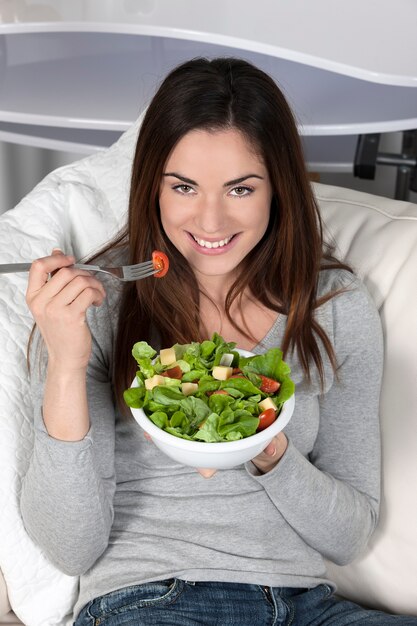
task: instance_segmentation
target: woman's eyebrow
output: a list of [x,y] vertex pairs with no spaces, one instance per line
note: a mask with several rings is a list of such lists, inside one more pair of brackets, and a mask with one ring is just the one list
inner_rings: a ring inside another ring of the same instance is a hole
[[167,172],[162,174],[164,175],[162,176],[170,176],[178,178],[179,180],[183,182],[191,185],[198,186],[198,183],[195,181],[179,174],[174,172]]
[[[226,187],[233,185],[239,184],[250,178],[257,178],[263,181],[264,177],[253,173],[225,182],[223,186]],[[170,176],[175,177],[187,184],[198,186],[197,182],[184,176],[174,172],[167,172],[162,175],[165,176]]]
[[232,180],[225,183],[224,182],[224,187],[235,185],[239,184],[250,178],[257,178],[261,180],[265,179],[261,176],[253,173],[254,174],[249,174]]

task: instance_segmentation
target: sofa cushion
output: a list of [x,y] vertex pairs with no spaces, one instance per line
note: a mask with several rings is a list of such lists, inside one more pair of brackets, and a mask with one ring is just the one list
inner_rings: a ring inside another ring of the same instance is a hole
[[329,564],[329,574],[337,584],[341,594],[367,605],[395,612],[417,614],[417,465],[417,205],[338,188],[316,185],[316,193],[327,228],[336,241],[342,257],[349,261],[366,283],[378,307],[382,320],[385,339],[384,373],[380,409],[382,433],[383,486],[380,521],[365,553],[352,564],[342,567]]

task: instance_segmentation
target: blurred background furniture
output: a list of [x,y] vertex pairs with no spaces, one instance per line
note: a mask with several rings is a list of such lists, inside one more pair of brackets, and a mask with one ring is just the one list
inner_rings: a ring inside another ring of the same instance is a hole
[[118,2],[95,0],[4,0],[0,4],[0,140],[87,154],[112,144],[134,121],[146,105],[161,77],[177,63],[194,56],[236,55],[252,61],[271,74],[281,85],[296,113],[310,169],[320,173],[354,172],[361,178],[373,178],[377,167],[394,167],[399,173],[395,193],[397,198],[406,199],[417,184],[415,145],[408,140],[389,152],[379,143],[388,133],[417,130],[417,39],[415,35],[417,4],[412,0],[398,0],[394,7],[389,0],[380,0],[377,4],[360,0],[338,3],[328,0],[280,2],[265,0],[256,5],[246,0],[198,0],[125,0]]

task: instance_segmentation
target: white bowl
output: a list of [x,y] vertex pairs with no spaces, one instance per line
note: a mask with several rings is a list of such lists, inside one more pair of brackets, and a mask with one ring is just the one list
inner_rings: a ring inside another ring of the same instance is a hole
[[[249,461],[262,452],[278,432],[282,431],[289,421],[294,411],[295,400],[294,395],[284,403],[276,420],[268,427],[253,435],[236,441],[212,443],[186,440],[172,435],[158,427],[148,418],[143,410],[131,408],[132,415],[137,422],[151,437],[155,445],[173,460],[181,464],[195,468],[214,469],[229,469]],[[252,353],[242,350],[237,351],[242,355],[251,357]],[[132,387],[138,386],[136,378],[132,383]]]

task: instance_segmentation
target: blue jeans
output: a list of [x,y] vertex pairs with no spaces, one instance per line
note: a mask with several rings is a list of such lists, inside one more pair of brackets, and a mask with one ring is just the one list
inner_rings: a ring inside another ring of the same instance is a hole
[[162,581],[133,586],[110,593],[94,600],[85,606],[73,626],[255,626],[333,626],[366,625],[383,626],[387,625],[417,626],[417,617],[396,616],[377,611],[366,610],[351,602],[336,599],[328,585],[323,584],[311,589],[289,588],[271,588],[253,584],[210,582],[189,582],[178,579]]

